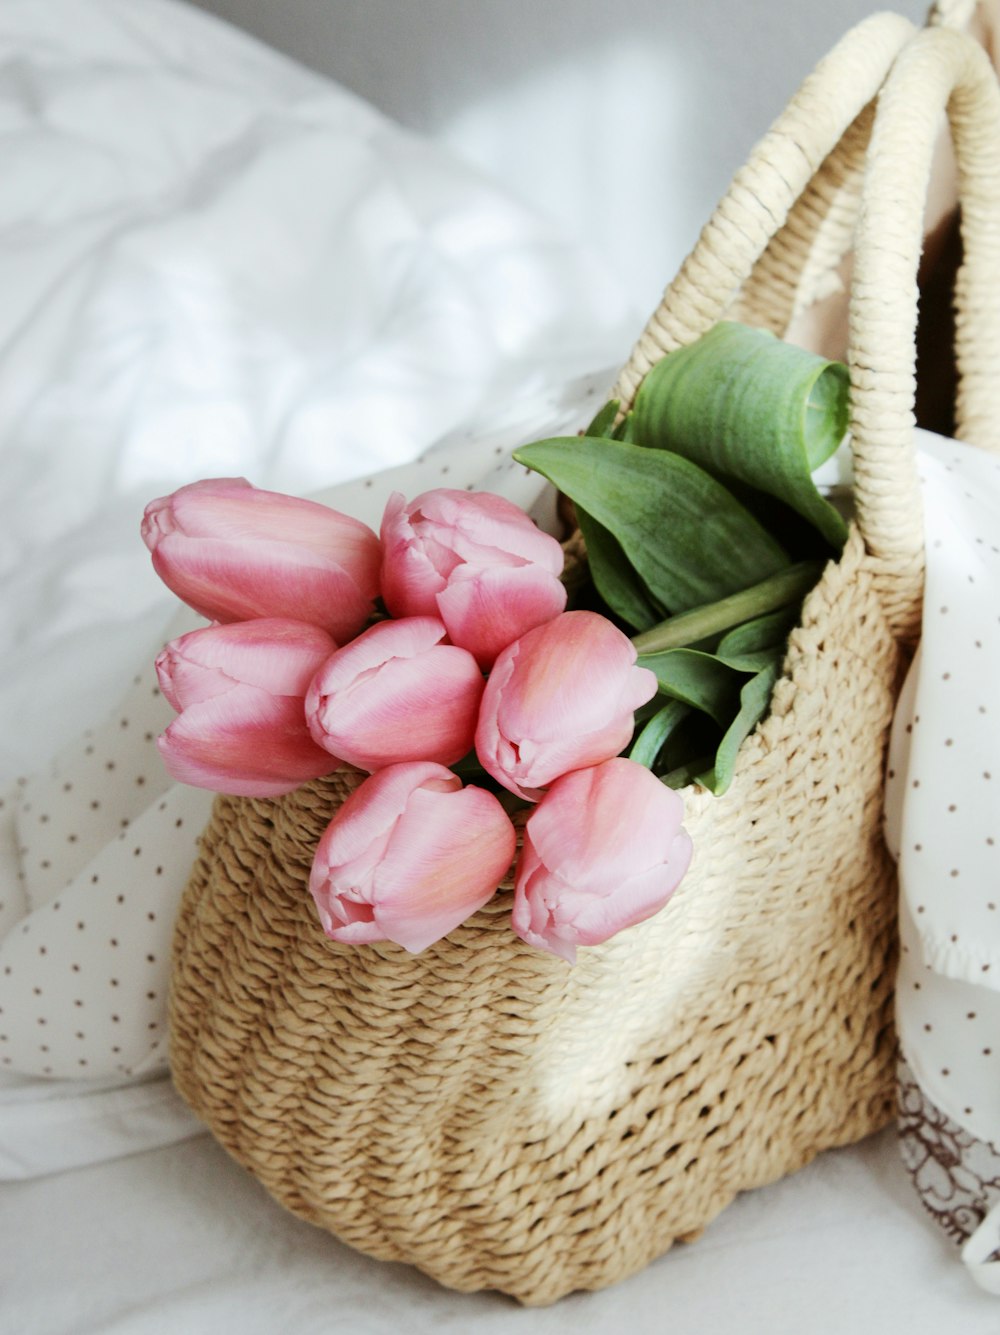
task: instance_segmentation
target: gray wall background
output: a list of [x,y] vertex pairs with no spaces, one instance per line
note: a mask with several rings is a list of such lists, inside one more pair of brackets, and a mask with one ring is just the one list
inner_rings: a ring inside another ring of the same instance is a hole
[[[736,169],[809,70],[848,28],[882,6],[867,0],[536,0],[195,0],[199,4],[346,86],[400,122],[451,147],[459,156],[504,180],[509,189],[601,254],[644,315],[651,309]],[[930,0],[896,0],[891,7],[921,23]]]

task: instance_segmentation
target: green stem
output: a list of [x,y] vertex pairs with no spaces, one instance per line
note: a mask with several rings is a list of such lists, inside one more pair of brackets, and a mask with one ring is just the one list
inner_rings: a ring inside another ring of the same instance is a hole
[[672,789],[680,789],[694,782],[711,767],[713,760],[712,755],[705,755],[690,760],[661,776],[661,782]]
[[693,644],[760,616],[786,606],[803,598],[816,582],[822,569],[821,562],[809,561],[795,564],[746,589],[715,602],[680,613],[633,637],[632,643],[640,653],[648,654]]

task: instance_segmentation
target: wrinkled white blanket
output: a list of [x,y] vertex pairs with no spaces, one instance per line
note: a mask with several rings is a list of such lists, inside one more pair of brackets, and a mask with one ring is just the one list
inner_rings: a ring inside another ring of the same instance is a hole
[[357,99],[204,16],[163,0],[6,0],[0,8],[0,438],[0,591],[0,777],[26,770],[106,709],[129,678],[141,629],[152,630],[170,602],[137,553],[134,528],[145,501],[195,477],[245,474],[256,484],[302,494],[414,458],[436,442],[485,438],[545,416],[553,387],[620,361],[637,321],[598,264],[474,172],[390,123]]
[[[633,324],[627,304],[597,263],[490,183],[349,95],[210,19],[165,0],[9,0],[0,10],[0,448],[0,792],[18,776],[35,776],[0,807],[0,1008],[0,1178],[49,1171],[188,1135],[194,1127],[163,1079],[164,990],[170,917],[209,799],[169,787],[148,738],[161,727],[143,680],[176,606],[153,575],[137,532],[144,502],[199,476],[245,474],[256,484],[303,494],[414,459],[433,448],[458,461],[450,483],[481,479],[495,464],[498,443],[576,424],[589,395],[605,388]],[[372,493],[361,484],[344,505],[378,523]],[[144,1082],[129,1093],[117,1088],[125,1078]]]

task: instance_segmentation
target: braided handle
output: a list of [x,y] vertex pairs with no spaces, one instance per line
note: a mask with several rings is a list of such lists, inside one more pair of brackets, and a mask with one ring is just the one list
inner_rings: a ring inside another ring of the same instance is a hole
[[815,69],[739,171],[636,344],[612,394],[627,408],[645,374],[665,353],[695,340],[725,314],[773,237],[783,226],[792,208],[851,125],[877,93],[894,59],[915,30],[909,21],[895,14],[877,14],[851,30]]
[[1000,85],[985,52],[970,36],[940,25],[920,32],[900,55],[881,92],[867,163],[851,293],[849,353],[853,394],[851,426],[855,459],[855,495],[859,527],[880,567],[887,608],[899,634],[913,634],[918,627],[923,559],[923,533],[913,442],[917,269],[923,242],[923,218],[932,159],[943,111],[946,107],[958,163],[964,260],[956,282],[957,435],[990,450],[1000,450]]
[[936,0],[928,14],[927,21],[928,26],[943,26],[966,29],[976,11],[978,0]]
[[720,318],[730,315],[782,331],[782,325],[817,287],[816,274],[804,284],[806,266],[826,274],[847,246],[858,196],[853,184],[868,133],[871,101],[883,83],[865,169],[851,299],[852,434],[855,454],[855,495],[859,527],[878,568],[882,596],[897,634],[910,638],[918,631],[923,567],[922,513],[913,447],[917,275],[932,154],[946,106],[958,158],[965,260],[956,285],[956,352],[960,383],[956,413],[959,436],[985,448],[1000,449],[1000,85],[981,46],[945,20],[958,9],[942,3],[939,25],[916,34],[908,21],[891,14],[876,15],[850,32],[811,75],[736,177],[635,347],[613,393],[627,408],[648,369],[668,351],[695,340]]

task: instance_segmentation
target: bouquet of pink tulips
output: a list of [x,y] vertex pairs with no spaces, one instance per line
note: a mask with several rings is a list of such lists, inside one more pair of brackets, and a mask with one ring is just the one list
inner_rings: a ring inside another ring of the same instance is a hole
[[[181,599],[213,623],[167,644],[156,662],[161,688],[178,716],[158,742],[165,764],[177,780],[237,796],[271,799],[347,765],[368,774],[331,820],[315,852],[310,887],[324,932],[338,942],[389,941],[418,953],[488,902],[517,855],[512,926],[525,941],[574,961],[577,945],[595,945],[662,909],[685,873],[692,854],[678,788],[693,779],[722,792],[731,777],[739,744],[765,711],[788,631],[825,555],[843,540],[843,522],[812,485],[811,471],[838,443],[844,419],[844,370],[742,326],[721,325],[698,344],[668,357],[647,377],[630,416],[618,424],[611,404],[582,437],[540,442],[516,453],[575,502],[590,570],[568,603],[563,548],[509,501],[495,495],[438,489],[413,499],[390,496],[378,535],[359,521],[320,504],[254,488],[242,478],[199,481],[147,506],[142,532],[159,576]],[[529,808],[519,852],[512,815]]]

